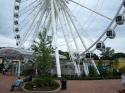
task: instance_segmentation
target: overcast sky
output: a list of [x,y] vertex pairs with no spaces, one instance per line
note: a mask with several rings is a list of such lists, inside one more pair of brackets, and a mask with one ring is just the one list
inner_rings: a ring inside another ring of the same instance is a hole
[[[13,14],[14,0],[0,0],[0,46],[5,47],[15,47],[15,43],[13,31]],[[119,5],[122,0],[91,0],[84,0],[80,3],[83,3],[88,7],[92,9],[96,9],[95,8],[92,3],[100,2],[96,10],[105,15],[111,18],[113,18],[114,14],[115,14],[117,9],[118,9]],[[125,24],[116,28],[116,38],[112,40],[107,39],[106,44],[107,46],[111,47],[117,51],[115,52],[125,52],[125,39],[124,34],[125,36]],[[102,19],[105,21],[101,22],[99,21],[101,20],[97,20],[99,17],[98,15],[95,23],[91,24],[91,27],[89,27],[89,30],[95,30],[89,35],[93,38],[97,38],[101,33],[99,30],[108,25],[108,21],[106,19]],[[74,4],[70,4],[73,6],[70,6],[73,11],[73,15],[78,17],[79,19],[77,20],[81,25],[83,21],[87,21],[82,17],[83,12],[85,16],[89,16],[90,13],[86,10],[85,9],[81,10]],[[88,26],[88,24],[90,24],[92,20],[94,20],[94,16],[93,19],[89,21],[87,25],[86,23],[84,26],[84,28],[87,28]],[[103,3],[103,4],[101,3],[102,1]],[[101,24],[96,24],[99,23]],[[77,0],[79,1],[81,0]],[[92,2],[93,1],[95,2]]]

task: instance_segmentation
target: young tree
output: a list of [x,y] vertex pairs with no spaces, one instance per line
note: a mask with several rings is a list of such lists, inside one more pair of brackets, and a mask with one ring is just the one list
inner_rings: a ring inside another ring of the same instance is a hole
[[52,43],[52,39],[51,41],[47,35],[47,30],[45,27],[43,31],[39,33],[39,38],[38,36],[39,41],[34,41],[34,44],[32,46],[32,50],[34,51],[34,55],[36,60],[37,67],[39,74],[44,75],[48,75],[51,69],[52,65],[52,54],[51,56],[53,49],[51,43]]
[[111,47],[106,47],[104,51],[102,51],[101,55],[101,59],[105,60],[109,59],[107,60],[111,60],[113,55],[115,51],[114,49],[111,49]]

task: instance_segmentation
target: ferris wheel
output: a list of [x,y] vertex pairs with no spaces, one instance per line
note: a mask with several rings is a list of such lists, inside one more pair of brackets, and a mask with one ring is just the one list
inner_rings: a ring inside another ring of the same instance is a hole
[[[22,47],[26,45],[31,45],[33,41],[37,38],[39,32],[43,31],[44,28],[46,28],[48,32],[47,32],[49,37],[52,37],[53,42],[53,46],[55,49],[56,61],[57,71],[58,77],[61,77],[61,73],[59,55],[58,50],[63,47],[63,49],[65,49],[69,52],[72,62],[73,62],[76,74],[79,75],[81,74],[80,63],[84,64],[83,65],[84,71],[87,76],[89,73],[88,67],[88,63],[91,63],[95,68],[98,74],[99,74],[99,72],[93,59],[93,53],[96,49],[101,51],[105,49],[105,41],[109,39],[114,39],[116,35],[115,30],[115,28],[119,25],[120,25],[124,24],[125,0],[94,0],[94,3],[90,0],[15,0],[14,7],[14,20],[13,31],[15,35],[16,43],[17,46],[21,48]],[[113,12],[112,10],[112,6],[114,10]],[[116,3],[111,3],[114,2]]]

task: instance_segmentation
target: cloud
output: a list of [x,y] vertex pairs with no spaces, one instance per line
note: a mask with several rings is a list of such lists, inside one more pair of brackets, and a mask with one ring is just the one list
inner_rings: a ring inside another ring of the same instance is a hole
[[124,52],[125,54],[125,38],[123,37],[117,37],[114,39],[110,39],[106,40],[105,44],[107,45],[105,46],[111,47],[113,50],[114,48],[116,52]]
[[16,41],[14,39],[1,35],[0,36],[0,47],[6,47],[4,46],[11,47],[16,47]]
[[13,22],[13,0],[0,0],[0,12],[1,10],[0,19],[0,34],[8,37],[14,37],[12,36],[13,34],[13,30],[12,32],[13,28],[13,24],[12,26]]

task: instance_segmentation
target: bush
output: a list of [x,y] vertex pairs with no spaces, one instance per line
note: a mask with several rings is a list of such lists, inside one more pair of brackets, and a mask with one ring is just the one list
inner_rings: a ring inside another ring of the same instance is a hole
[[30,82],[26,83],[26,84],[24,88],[28,90],[33,90],[33,86],[34,86],[33,82]]
[[54,86],[58,86],[58,82],[57,84],[54,79],[50,77],[38,77],[33,79],[33,83],[38,87],[50,86],[50,87]]
[[33,87],[36,86],[36,88],[44,88],[42,89],[47,88],[48,88],[52,90],[57,89],[55,88],[59,87],[59,85],[53,78],[49,77],[35,77],[32,82],[27,83],[25,86],[25,88],[29,90],[33,90]]
[[88,68],[89,68],[89,76],[92,77],[97,77],[98,75],[95,68],[93,68],[95,67],[90,65]]

